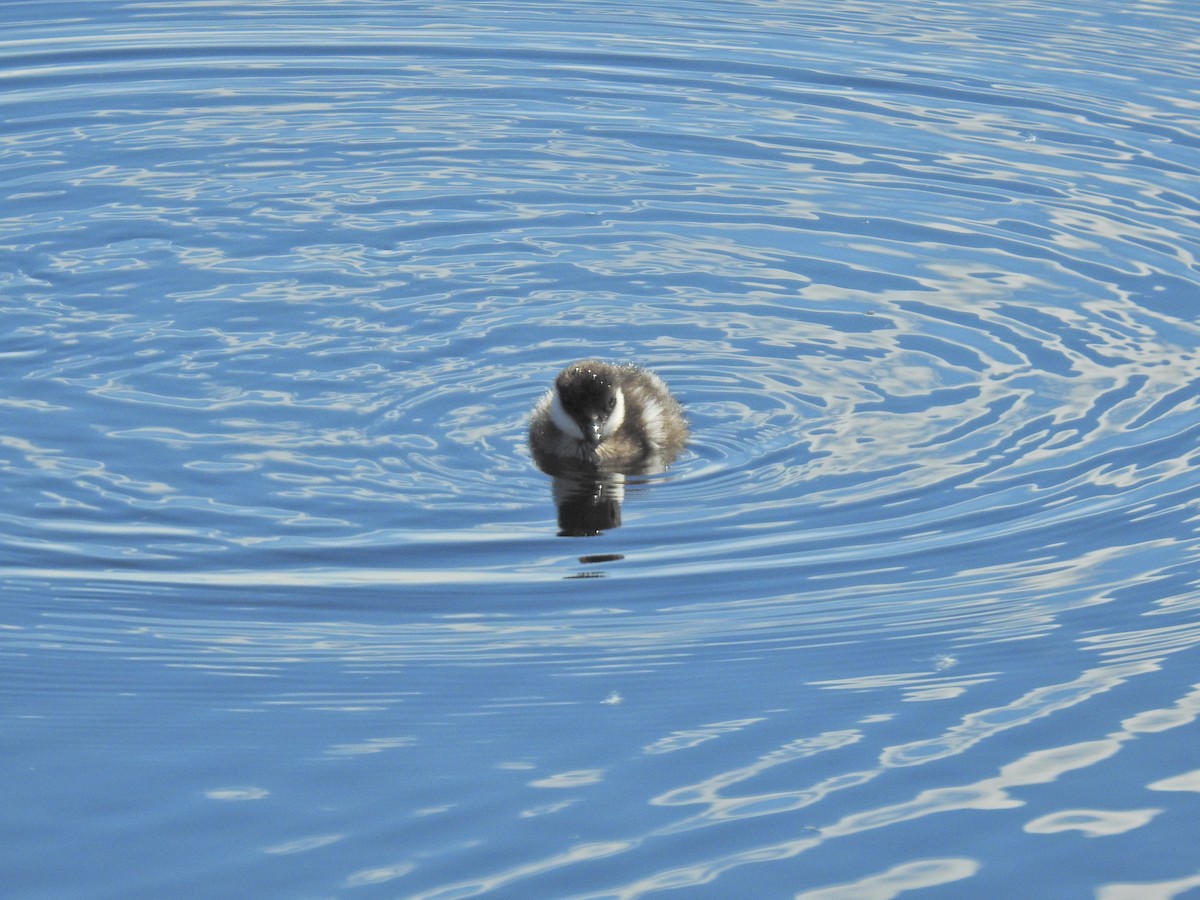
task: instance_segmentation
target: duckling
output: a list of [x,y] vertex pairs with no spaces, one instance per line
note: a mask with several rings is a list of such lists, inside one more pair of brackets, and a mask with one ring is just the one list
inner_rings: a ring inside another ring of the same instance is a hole
[[553,387],[534,406],[529,429],[529,442],[536,464],[549,474],[558,474],[565,469],[620,471],[638,473],[663,469],[683,448],[689,435],[682,409],[660,377],[645,369],[630,364],[613,364],[591,359],[569,365],[558,374]]

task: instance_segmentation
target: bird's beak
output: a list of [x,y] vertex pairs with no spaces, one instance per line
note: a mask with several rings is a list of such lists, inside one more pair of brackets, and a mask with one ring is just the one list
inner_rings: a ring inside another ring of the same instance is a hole
[[600,444],[602,437],[602,422],[594,420],[587,423],[583,431],[585,440],[588,445],[592,447],[596,447]]

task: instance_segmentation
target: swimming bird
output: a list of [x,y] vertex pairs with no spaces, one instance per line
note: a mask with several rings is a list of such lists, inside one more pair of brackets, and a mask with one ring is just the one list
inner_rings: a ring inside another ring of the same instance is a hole
[[610,363],[589,359],[569,365],[558,374],[552,388],[534,405],[529,430],[529,443],[537,465],[551,475],[567,471],[619,471],[632,474],[661,470],[683,449],[689,433],[682,409],[660,377],[636,365]]

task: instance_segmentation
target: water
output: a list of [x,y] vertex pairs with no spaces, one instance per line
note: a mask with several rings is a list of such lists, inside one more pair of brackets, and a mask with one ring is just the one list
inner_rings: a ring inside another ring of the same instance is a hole
[[[1197,513],[1199,29],[1189,3],[744,3],[203,3],[4,3],[0,57],[0,358],[2,882],[11,897],[744,897],[1012,897],[1166,898],[1200,894]],[[623,485],[621,525],[592,538],[558,537],[552,488],[524,450],[524,417],[560,365],[587,354],[646,363],[662,373],[687,407],[695,441],[670,472]]]

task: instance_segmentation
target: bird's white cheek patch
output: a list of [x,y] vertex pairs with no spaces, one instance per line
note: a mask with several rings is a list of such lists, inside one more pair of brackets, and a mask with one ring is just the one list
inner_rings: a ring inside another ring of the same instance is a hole
[[550,418],[563,433],[577,440],[583,440],[584,436],[578,424],[567,412],[563,407],[558,392],[554,391],[550,406]]
[[646,435],[652,443],[661,444],[664,439],[664,431],[663,410],[658,401],[652,398],[648,398],[644,406],[645,428]]
[[612,411],[607,418],[604,423],[601,430],[602,437],[607,438],[617,431],[623,423],[625,412],[625,406],[623,394],[619,389],[615,394],[616,403]]

